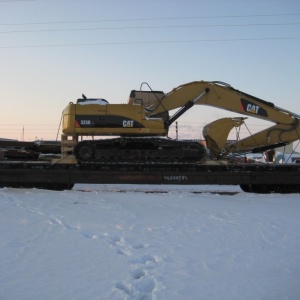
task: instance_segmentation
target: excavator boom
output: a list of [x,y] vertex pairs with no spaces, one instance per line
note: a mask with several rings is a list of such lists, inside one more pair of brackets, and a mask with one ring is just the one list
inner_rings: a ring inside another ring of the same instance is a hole
[[[222,109],[276,123],[276,125],[229,145],[226,144],[227,137],[231,129],[238,126],[236,118],[229,118],[218,120],[209,124],[204,127],[203,134],[208,147],[216,157],[221,157],[230,152],[256,152],[288,144],[296,140],[300,139],[300,132],[299,115],[293,113],[278,107],[271,103],[235,89],[229,85],[221,82],[214,82],[199,81],[188,83],[175,88],[159,101],[156,102],[146,109],[146,113],[151,119],[151,115],[160,114],[165,111],[169,111],[178,107],[184,103],[190,103],[198,105],[206,105]],[[245,122],[238,122],[239,126]],[[165,124],[168,124],[168,119]]]
[[168,93],[161,100],[156,102],[151,106],[146,109],[146,115],[151,117],[151,115],[160,113],[164,111],[169,111],[184,106],[187,102],[192,101],[198,105],[206,105],[254,117],[267,120],[268,121],[279,122],[290,124],[295,114],[286,110],[278,108],[274,104],[235,89],[229,85],[218,81],[211,82],[203,81],[195,81],[179,86]]

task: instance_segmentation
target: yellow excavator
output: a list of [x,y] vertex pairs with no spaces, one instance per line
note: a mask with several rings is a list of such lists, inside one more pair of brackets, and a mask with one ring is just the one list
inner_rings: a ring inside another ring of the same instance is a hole
[[[206,125],[203,130],[203,135],[206,141],[206,145],[215,159],[221,159],[232,153],[261,152],[288,144],[300,138],[300,116],[278,107],[271,103],[235,89],[228,84],[216,81],[196,81],[178,86],[166,94],[161,91],[142,91],[143,83],[140,90],[132,90],[127,104],[109,104],[105,99],[90,99],[85,97],[78,99],[76,104],[71,103],[63,110],[63,126],[62,130],[65,135],[80,136],[119,136],[119,138],[91,140],[85,140],[77,143],[74,152],[77,160],[83,162],[106,161],[156,161],[201,162],[205,155],[205,148],[199,142],[187,140],[178,141],[167,137],[170,125],[194,105],[206,105],[273,122],[275,125],[248,137],[236,141],[229,144],[227,140],[231,129],[240,127],[247,117],[222,118]],[[171,117],[170,113],[174,109],[178,109]]]

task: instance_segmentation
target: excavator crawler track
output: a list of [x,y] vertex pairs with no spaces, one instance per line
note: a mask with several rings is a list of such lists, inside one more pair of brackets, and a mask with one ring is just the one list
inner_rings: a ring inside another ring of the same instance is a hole
[[76,146],[74,150],[76,158],[79,162],[156,162],[201,162],[205,155],[205,149],[203,145],[196,141],[186,140],[181,141],[164,138],[134,138],[119,138],[98,140],[91,140],[79,142]]

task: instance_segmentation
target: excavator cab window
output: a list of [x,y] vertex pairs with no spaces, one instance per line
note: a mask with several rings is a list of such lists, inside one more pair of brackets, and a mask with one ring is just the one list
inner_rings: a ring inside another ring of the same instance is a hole
[[129,97],[128,102],[128,104],[133,105],[141,105],[145,107],[148,107],[152,105],[156,102],[160,101],[165,95],[162,91],[142,91],[132,90]]

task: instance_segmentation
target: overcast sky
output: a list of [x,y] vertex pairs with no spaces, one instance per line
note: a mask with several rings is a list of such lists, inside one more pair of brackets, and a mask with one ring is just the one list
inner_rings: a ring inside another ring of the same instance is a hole
[[[24,127],[24,140],[45,139],[55,139],[59,126],[62,111],[69,102],[74,101],[83,93],[90,97],[106,98],[110,103],[126,103],[131,90],[140,88],[141,82],[147,82],[153,89],[168,92],[177,86],[190,81],[207,80],[227,82],[237,89],[274,103],[278,106],[300,114],[299,94],[300,68],[299,50],[300,42],[300,2],[296,0],[255,0],[251,1],[233,0],[222,1],[180,0],[106,0],[0,0],[0,57],[1,75],[0,86],[1,102],[0,137],[21,139]],[[221,117],[234,114],[198,105],[178,120],[180,138],[200,138],[204,124]],[[249,126],[257,131],[262,125],[256,121],[249,120]]]

